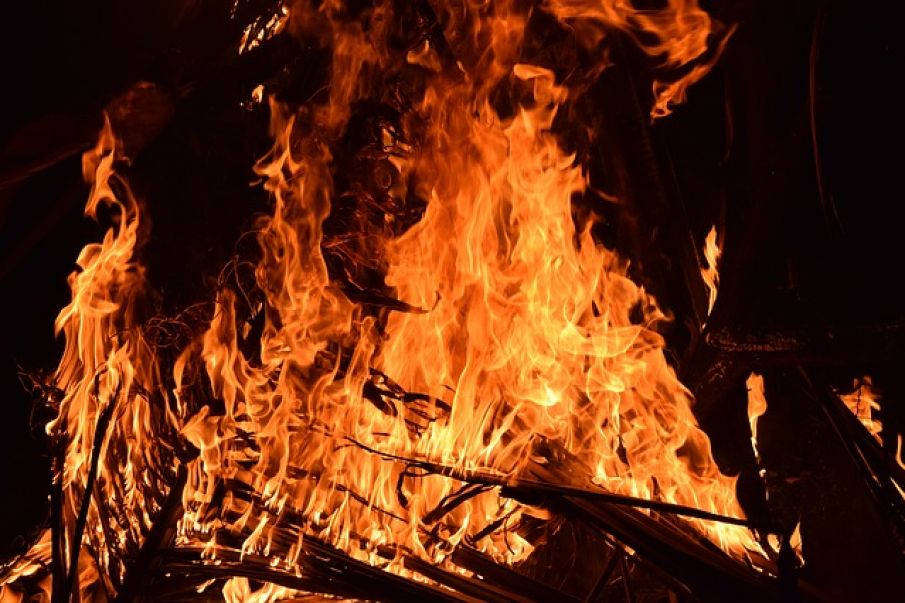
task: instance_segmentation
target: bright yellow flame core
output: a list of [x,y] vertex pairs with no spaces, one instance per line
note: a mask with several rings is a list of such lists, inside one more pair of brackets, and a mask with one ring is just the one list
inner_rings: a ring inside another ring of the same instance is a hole
[[747,411],[751,433],[751,442],[756,461],[760,464],[760,453],[757,442],[758,420],[767,411],[767,402],[765,394],[765,386],[763,376],[752,372],[746,380],[747,396]]
[[716,226],[713,226],[705,238],[705,244],[703,249],[706,267],[701,269],[702,277],[708,290],[708,308],[707,312],[708,316],[712,311],[718,295],[719,279],[719,260],[721,255],[721,251],[717,243],[717,235]]

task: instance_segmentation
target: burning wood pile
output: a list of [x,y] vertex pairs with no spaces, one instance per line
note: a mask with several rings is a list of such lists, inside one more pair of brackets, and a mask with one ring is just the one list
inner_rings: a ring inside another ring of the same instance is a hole
[[[650,122],[665,119],[720,59],[735,30],[688,0],[643,4],[593,0],[397,1],[236,2],[229,18],[242,33],[234,59],[208,80],[165,90],[157,83],[140,82],[111,102],[97,142],[81,159],[90,192],[84,211],[107,231],[83,248],[70,280],[71,300],[54,323],[67,345],[55,372],[30,384],[53,416],[45,429],[54,460],[49,524],[37,541],[0,574],[3,601],[195,600],[262,601],[341,599],[461,601],[763,599],[824,595],[796,571],[803,557],[793,485],[773,485],[759,418],[771,403],[760,374],[766,357],[798,355],[809,339],[736,334],[728,324],[708,325],[719,298],[720,233],[697,238],[687,224],[674,223],[676,270],[661,272],[645,230],[674,202],[660,176]],[[243,124],[251,183],[222,197],[225,212],[242,214],[225,258],[195,246],[192,229],[159,234],[155,205],[169,171],[185,169],[172,150],[188,143],[216,155],[217,141],[179,138],[183,123],[225,97]],[[896,524],[902,527],[904,470],[881,448],[869,379],[838,395],[800,374]],[[750,501],[740,504],[739,480],[720,471],[699,421],[715,420],[713,405],[747,380],[747,412],[741,439]],[[679,316],[692,340],[674,345],[663,337]],[[673,292],[666,306],[651,292],[657,279]]]

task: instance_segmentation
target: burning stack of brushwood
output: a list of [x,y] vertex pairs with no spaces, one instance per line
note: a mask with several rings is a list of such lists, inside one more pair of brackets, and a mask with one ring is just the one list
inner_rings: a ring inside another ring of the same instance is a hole
[[838,331],[739,327],[729,322],[733,291],[720,281],[722,230],[703,237],[684,206],[665,145],[654,129],[721,60],[736,30],[686,0],[643,4],[608,0],[238,1],[215,19],[224,55],[132,86],[109,102],[97,141],[77,143],[90,192],[84,209],[106,232],[83,249],[69,281],[72,297],[54,323],[67,345],[56,371],[27,381],[50,418],[45,429],[54,467],[48,526],[0,575],[3,600],[200,600],[257,601],[338,599],[467,601],[740,600],[829,596],[800,568],[809,544],[802,536],[801,467],[777,460],[776,450],[788,433],[760,415],[784,404],[775,390],[798,391],[820,418],[814,441],[842,452],[842,462],[876,504],[869,515],[901,539],[905,529],[904,474],[871,415],[869,380],[836,388],[812,366],[902,351],[905,331],[900,323]]

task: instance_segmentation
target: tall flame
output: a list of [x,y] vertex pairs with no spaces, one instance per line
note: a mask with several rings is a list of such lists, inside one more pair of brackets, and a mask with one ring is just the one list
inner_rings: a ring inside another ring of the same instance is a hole
[[747,411],[751,435],[751,444],[758,466],[760,463],[760,453],[757,442],[757,432],[758,420],[767,411],[767,402],[764,389],[764,377],[755,373],[751,373],[746,381],[747,395]]
[[[165,449],[135,443],[159,442],[165,435],[164,391],[156,353],[144,334],[139,308],[145,288],[144,268],[136,259],[141,226],[139,205],[116,168],[128,162],[107,119],[94,149],[83,154],[83,177],[92,186],[84,214],[96,219],[103,205],[115,224],[107,230],[101,242],[85,245],[77,259],[78,269],[70,275],[71,301],[59,314],[55,323],[56,334],[64,333],[66,342],[64,353],[50,385],[56,393],[49,396],[58,406],[57,416],[45,427],[58,456],[54,466],[55,486],[60,492],[59,511],[63,530],[59,537],[62,564],[72,576],[73,588],[89,601],[109,592],[126,575],[122,559],[135,554],[166,492],[159,490],[173,470],[173,456]],[[49,529],[24,559],[39,563],[51,556],[51,534]],[[94,558],[81,546],[83,539],[98,553]],[[16,579],[15,572],[3,582]]]
[[[133,446],[131,442],[150,442],[163,436],[153,423],[161,411],[157,395],[165,398],[155,352],[142,334],[139,306],[145,285],[144,269],[135,256],[139,239],[140,209],[127,184],[116,172],[116,163],[125,160],[108,120],[94,151],[83,155],[83,174],[92,187],[85,214],[95,218],[101,205],[107,205],[115,223],[98,243],[87,244],[78,257],[79,270],[69,277],[73,300],[60,313],[54,326],[65,335],[66,347],[53,383],[63,393],[58,416],[47,427],[48,434],[65,445],[65,459],[59,478],[64,496],[62,514],[72,520],[63,522],[71,530],[86,498],[102,498],[116,513],[109,516],[101,505],[88,505],[85,535],[95,549],[107,553],[99,559],[103,569],[121,579],[126,568],[112,565],[110,554],[140,540],[159,504],[156,480],[152,480],[152,471],[169,473],[170,455],[145,446]],[[97,465],[96,491],[85,490],[93,464]],[[72,548],[73,533],[64,533],[64,560]]]
[[701,274],[708,291],[708,307],[707,314],[710,315],[717,299],[719,283],[719,261],[721,254],[721,250],[717,243],[717,233],[715,224],[706,235],[703,251],[706,264],[706,267],[701,269]]

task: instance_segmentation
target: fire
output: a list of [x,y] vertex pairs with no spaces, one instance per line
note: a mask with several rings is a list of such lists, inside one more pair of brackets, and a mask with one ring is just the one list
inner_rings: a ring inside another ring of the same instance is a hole
[[854,414],[872,436],[882,445],[882,439],[881,434],[883,427],[881,422],[873,417],[873,413],[880,410],[880,394],[873,385],[871,376],[865,376],[860,379],[856,379],[853,385],[854,389],[851,393],[838,395],[839,397],[850,411]]
[[747,395],[748,400],[747,407],[747,411],[751,433],[751,442],[756,461],[760,465],[760,454],[757,444],[757,431],[758,419],[767,411],[767,402],[764,390],[764,377],[755,373],[751,373],[746,381]]
[[[684,102],[688,88],[707,74],[718,59],[734,31],[734,27],[722,34],[714,48],[708,45],[708,39],[714,32],[713,23],[709,15],[698,4],[697,0],[666,0],[659,9],[637,9],[631,0],[547,0],[545,7],[559,18],[580,25],[595,24],[621,31],[629,35],[638,46],[648,54],[659,59],[662,68],[675,72],[691,66],[683,75],[655,79],[652,86],[654,102],[651,112],[651,119],[664,117],[671,112],[671,106]],[[578,35],[586,45],[597,46],[605,34],[598,28],[578,29]],[[706,60],[700,60],[712,49],[712,56]]]
[[[668,363],[658,325],[666,318],[653,297],[628,277],[626,260],[591,237],[592,219],[576,219],[571,204],[589,188],[586,170],[562,145],[555,124],[572,93],[549,66],[528,63],[519,53],[532,10],[546,10],[566,22],[591,22],[622,29],[668,68],[693,67],[682,79],[655,84],[654,116],[662,116],[706,70],[710,19],[693,1],[672,0],[662,10],[636,11],[630,3],[551,0],[533,9],[520,2],[440,3],[436,11],[449,49],[428,38],[402,51],[391,45],[394,2],[377,2],[350,21],[340,0],[291,5],[285,29],[331,49],[330,86],[296,112],[271,101],[273,148],[255,167],[273,201],[273,214],[259,221],[255,293],[222,288],[205,330],[184,346],[165,378],[163,356],[143,330],[142,298],[146,287],[140,256],[141,210],[116,168],[125,161],[109,126],[84,164],[93,188],[86,210],[93,217],[101,203],[111,206],[116,220],[101,242],[85,246],[71,280],[72,300],[56,320],[67,346],[54,381],[64,397],[47,433],[65,443],[65,463],[59,470],[68,522],[64,550],[79,550],[73,528],[94,469],[97,504],[88,504],[85,534],[109,593],[122,581],[128,547],[142,541],[177,470],[187,472],[176,544],[220,563],[230,551],[299,574],[299,559],[312,537],[342,550],[355,559],[409,576],[411,555],[456,571],[449,554],[464,542],[505,563],[519,562],[534,550],[518,527],[525,516],[548,518],[547,512],[502,496],[499,486],[468,484],[472,475],[490,476],[500,485],[567,458],[574,484],[741,517],[732,479],[720,473],[692,413],[692,397]],[[338,191],[331,143],[346,133],[355,104],[414,68],[420,85],[398,128],[382,125],[376,154],[385,170],[386,196],[402,207],[412,198],[426,202],[420,221],[402,229],[390,215],[363,243],[379,253],[378,266],[403,311],[358,301],[327,270],[325,224]],[[689,524],[739,559],[759,547],[745,528],[692,519]],[[226,600],[274,600],[292,591],[271,584],[255,592],[246,578],[236,577],[222,590]],[[707,239],[712,308],[718,252],[713,229]],[[514,110],[501,113],[493,96],[503,87],[510,91]],[[257,339],[247,339],[256,321],[262,325]]]
[[[122,560],[131,543],[140,542],[159,506],[163,493],[153,476],[169,476],[173,468],[172,453],[154,447],[132,445],[167,437],[157,396],[165,396],[155,354],[142,329],[140,307],[145,286],[144,267],[135,259],[141,226],[139,206],[124,179],[117,174],[116,166],[128,163],[108,120],[94,149],[83,155],[83,175],[92,188],[84,213],[94,218],[105,205],[115,221],[100,243],[86,244],[77,260],[79,269],[68,278],[73,297],[54,322],[57,334],[64,333],[67,345],[54,376],[52,397],[58,406],[58,415],[45,428],[59,454],[54,465],[56,487],[61,493],[58,504],[64,530],[56,536],[49,529],[26,557],[33,561],[44,559],[55,546],[60,550],[60,562],[66,569],[66,588],[80,591],[82,597],[90,600],[111,589],[111,581],[122,580],[125,570]],[[81,545],[83,537],[99,555],[93,558]],[[104,505],[90,504],[97,499],[106,501]]]
[[706,237],[703,251],[706,264],[706,267],[701,269],[701,274],[706,286],[708,290],[708,307],[707,314],[709,317],[717,298],[719,282],[719,262],[721,254],[721,250],[717,243],[717,233],[715,224],[708,233]]
[[[259,46],[263,42],[280,33],[285,27],[288,21],[289,13],[289,9],[285,6],[280,6],[278,11],[275,12],[265,21],[259,19],[250,24],[244,29],[241,41],[239,45],[239,53],[245,53]],[[231,12],[235,16],[239,0],[236,0]]]
[[[58,476],[63,491],[62,514],[73,519],[64,523],[71,531],[83,506],[87,511],[85,536],[95,549],[107,553],[98,560],[105,573],[122,576],[125,568],[114,562],[116,552],[141,538],[159,504],[149,473],[155,471],[169,473],[172,460],[167,452],[133,445],[129,442],[147,442],[162,436],[155,424],[160,411],[153,398],[162,392],[155,351],[147,344],[140,326],[139,306],[145,285],[143,267],[135,258],[141,224],[139,207],[125,182],[116,173],[115,164],[126,160],[108,122],[93,152],[86,153],[83,162],[84,176],[93,187],[84,213],[95,218],[102,203],[112,211],[116,225],[107,231],[102,242],[85,246],[78,259],[80,270],[71,275],[72,302],[60,313],[54,326],[65,335],[66,347],[53,382],[63,393],[58,417],[46,427],[51,438],[65,442],[65,461]],[[78,549],[69,530],[63,534],[64,561],[71,566],[69,550]],[[99,495],[119,512],[110,517],[102,507],[84,502]],[[96,465],[95,493],[86,487],[91,481],[92,465]]]
[[[880,402],[881,398],[880,392],[874,384],[871,376],[866,375],[856,380],[852,383],[853,391],[846,394],[837,394],[842,401],[880,446],[884,446],[884,438],[882,422],[875,418],[874,413],[881,410]],[[905,470],[905,462],[903,462],[902,447],[903,438],[902,434],[895,434],[896,440],[896,448],[895,453],[891,455],[896,464]],[[905,499],[905,493],[899,484],[893,481],[893,485],[901,496]]]
[[[215,396],[226,402],[223,417],[196,416],[183,432],[203,452],[192,485],[201,508],[190,517],[195,529],[213,489],[211,476],[235,473],[240,457],[229,445],[239,431],[255,434],[261,449],[245,459],[252,469],[235,474],[278,512],[287,507],[309,519],[309,531],[364,559],[375,561],[373,543],[400,544],[438,563],[445,555],[424,533],[425,524],[438,522],[445,548],[465,540],[509,563],[529,555],[532,547],[512,530],[504,537],[484,529],[493,522],[514,527],[525,509],[491,491],[478,493],[438,518],[435,511],[462,486],[445,476],[411,478],[400,458],[428,461],[462,473],[488,471],[506,478],[526,473],[541,444],[559,447],[586,467],[587,479],[612,491],[738,514],[732,479],[721,476],[710,456],[707,439],[693,421],[690,396],[666,362],[656,325],[663,317],[654,300],[625,276],[626,262],[591,239],[590,224],[574,224],[570,199],[586,190],[587,176],[552,134],[553,120],[569,93],[548,69],[518,62],[518,48],[528,15],[515,3],[500,2],[449,20],[447,36],[460,63],[445,67],[428,41],[405,57],[428,72],[425,92],[410,121],[424,126],[417,150],[385,131],[385,152],[397,171],[391,194],[404,198],[411,193],[428,201],[423,219],[399,237],[385,239],[386,282],[404,303],[426,311],[374,318],[332,286],[322,256],[322,223],[330,211],[330,153],[323,141],[344,130],[353,103],[380,69],[395,69],[380,37],[393,9],[379,3],[366,18],[373,28],[331,20],[331,5],[294,11],[299,29],[328,31],[334,51],[333,81],[327,103],[311,108],[308,127],[274,107],[276,146],[258,168],[275,200],[274,215],[261,226],[262,259],[257,273],[266,319],[258,367],[238,352],[234,295],[223,295],[200,352]],[[406,390],[423,394],[431,420],[418,422],[411,408],[394,399],[383,409],[362,399],[362,390],[373,378],[372,366]],[[247,552],[268,549],[269,518],[245,511],[238,509],[232,530],[252,530],[242,547]],[[490,92],[505,81],[526,92],[514,117],[502,118],[492,106]],[[736,552],[751,544],[748,534],[702,523],[698,527]],[[409,504],[400,506],[397,491],[401,483]],[[336,350],[351,345],[347,360]],[[629,316],[640,307],[641,321]]]

